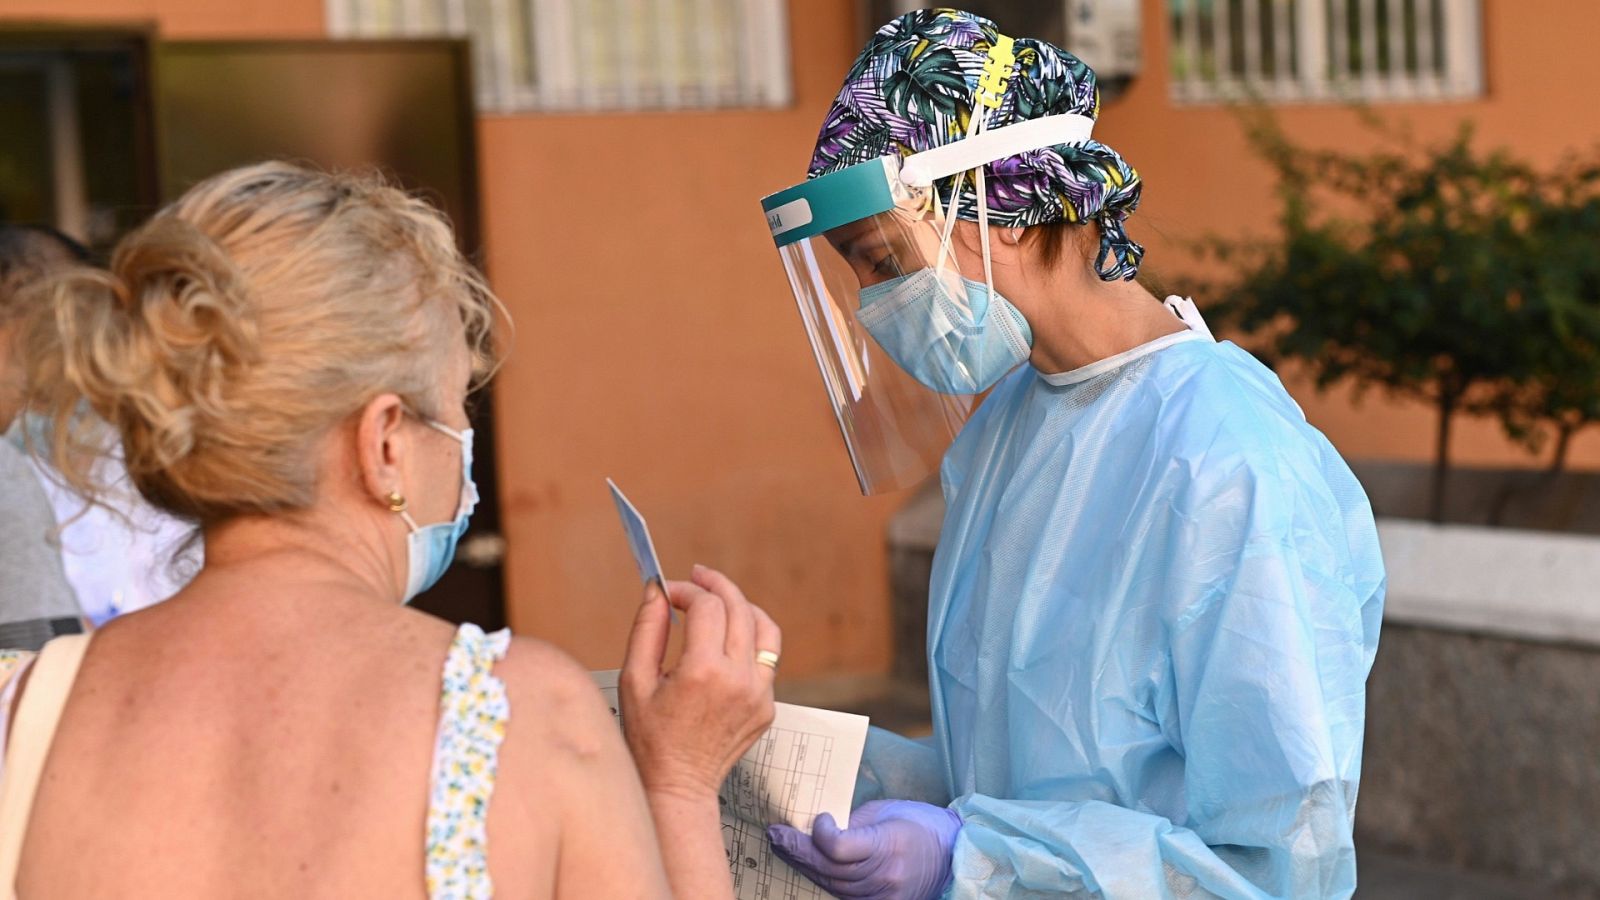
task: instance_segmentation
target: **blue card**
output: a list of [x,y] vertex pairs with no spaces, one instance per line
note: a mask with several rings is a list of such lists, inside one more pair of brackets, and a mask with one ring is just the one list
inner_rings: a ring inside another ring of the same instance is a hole
[[666,589],[663,573],[645,520],[612,480],[608,478],[607,482],[620,517],[630,549],[640,573],[641,581],[646,584],[655,580],[665,594]]

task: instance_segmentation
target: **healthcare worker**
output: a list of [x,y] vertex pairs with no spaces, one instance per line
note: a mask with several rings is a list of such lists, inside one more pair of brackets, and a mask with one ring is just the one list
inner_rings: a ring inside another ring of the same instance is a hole
[[763,201],[861,486],[867,493],[913,484],[941,459],[946,514],[931,581],[928,644],[935,735],[927,746],[873,732],[858,791],[848,829],[820,816],[809,835],[783,825],[768,830],[778,854],[831,893],[850,898],[1193,897],[1349,897],[1356,879],[1352,834],[1364,726],[1365,682],[1376,652],[1385,581],[1371,508],[1350,470],[1267,369],[1233,344],[1215,342],[1190,301],[1159,301],[1133,281],[1144,253],[1123,228],[1139,201],[1141,180],[1118,153],[1091,136],[1099,108],[1095,75],[1079,60],[1042,41],[1008,39],[990,21],[953,10],[927,10],[905,15],[879,30],[855,64],[825,121],[806,182]]

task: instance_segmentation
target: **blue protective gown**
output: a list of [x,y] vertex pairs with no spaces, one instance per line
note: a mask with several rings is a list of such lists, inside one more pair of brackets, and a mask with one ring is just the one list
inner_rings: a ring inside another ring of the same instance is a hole
[[1364,492],[1334,448],[1311,426],[1272,372],[1232,345],[1186,332],[1070,374],[1071,384],[1054,384],[1027,366],[1007,377],[983,404],[946,455],[942,475],[947,511],[931,582],[929,651],[935,735],[930,757],[964,823],[954,852],[952,897],[1349,897],[1356,887],[1352,832],[1364,727],[1365,684],[1377,647],[1385,580],[1373,516]]

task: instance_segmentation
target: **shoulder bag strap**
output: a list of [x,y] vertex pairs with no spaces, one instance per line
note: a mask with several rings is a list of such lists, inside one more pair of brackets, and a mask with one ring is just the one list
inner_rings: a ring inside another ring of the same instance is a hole
[[89,634],[60,637],[46,644],[35,661],[18,706],[5,753],[5,764],[0,773],[0,897],[13,897],[16,874],[39,779],[50,749],[59,719],[89,642]]

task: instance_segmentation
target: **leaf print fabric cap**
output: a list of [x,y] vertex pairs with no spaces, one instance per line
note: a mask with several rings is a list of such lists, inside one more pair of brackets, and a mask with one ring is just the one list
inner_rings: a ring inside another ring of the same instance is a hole
[[[965,138],[988,54],[1003,35],[991,20],[951,8],[910,12],[881,27],[858,57],[823,122],[807,177],[811,179],[884,156],[904,157]],[[1093,140],[1030,150],[984,166],[989,223],[1001,227],[1021,227],[1058,222],[1097,222],[1102,232],[1096,267],[1103,280],[1133,279],[1145,250],[1127,236],[1123,222],[1138,207],[1142,186],[1138,174],[1114,149]],[[1098,118],[1099,94],[1095,73],[1078,58],[1042,40],[1016,39],[1014,49],[1015,62],[997,108],[976,105],[989,129],[1054,115],[1073,113]],[[956,206],[959,218],[978,221],[974,179],[962,179],[960,204],[950,204],[954,177],[935,185],[946,204]]]

